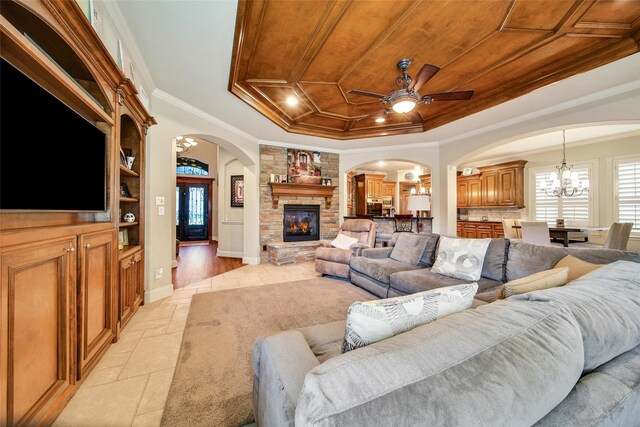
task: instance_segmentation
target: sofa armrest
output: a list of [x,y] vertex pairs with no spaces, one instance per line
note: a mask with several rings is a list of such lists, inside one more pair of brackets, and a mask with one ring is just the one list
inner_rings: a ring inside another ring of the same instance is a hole
[[331,245],[331,241],[327,240],[319,240],[318,242],[321,248],[322,247],[332,247]]
[[388,258],[393,250],[393,247],[386,247],[382,248],[374,248],[366,249],[362,250],[361,255],[368,258],[379,259]]
[[352,255],[355,256],[359,256],[361,255],[363,250],[366,249],[370,249],[371,247],[369,244],[363,243],[358,242],[350,246],[350,248],[352,251]]
[[254,414],[257,425],[262,427],[277,426],[293,426],[295,422],[295,408],[307,373],[313,368],[320,364],[309,347],[302,333],[298,331],[286,331],[263,338],[259,338],[254,342],[253,357],[254,380],[253,393],[253,400]]

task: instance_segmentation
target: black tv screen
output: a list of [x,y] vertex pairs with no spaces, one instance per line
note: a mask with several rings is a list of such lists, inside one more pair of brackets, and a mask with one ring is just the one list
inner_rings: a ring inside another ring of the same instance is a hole
[[100,130],[2,58],[0,74],[0,210],[83,211],[106,211],[106,134]]

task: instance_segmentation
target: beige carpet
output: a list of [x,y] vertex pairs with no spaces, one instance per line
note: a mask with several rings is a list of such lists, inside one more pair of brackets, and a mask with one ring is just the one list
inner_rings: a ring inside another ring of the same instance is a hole
[[348,283],[325,278],[197,294],[193,296],[176,368],[162,419],[162,426],[198,425],[203,426],[241,426],[253,421],[252,400],[253,371],[251,365],[252,348],[255,338],[284,330],[345,319],[348,306],[355,301],[373,299],[370,294]]

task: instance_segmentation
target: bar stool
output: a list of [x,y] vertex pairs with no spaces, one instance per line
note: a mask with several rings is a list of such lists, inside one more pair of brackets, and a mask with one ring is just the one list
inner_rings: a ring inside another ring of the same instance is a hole
[[396,232],[412,232],[412,225],[413,215],[407,214],[402,215],[396,214],[394,217],[394,224]]

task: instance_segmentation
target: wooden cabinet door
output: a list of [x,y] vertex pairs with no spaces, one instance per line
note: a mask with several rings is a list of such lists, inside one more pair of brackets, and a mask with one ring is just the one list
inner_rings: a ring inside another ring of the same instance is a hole
[[498,176],[497,171],[483,173],[481,177],[481,191],[482,196],[481,205],[484,206],[498,206],[498,197],[497,184]]
[[477,228],[475,224],[464,224],[463,229],[463,237],[468,238],[477,238]]
[[458,223],[456,227],[456,236],[459,237],[464,237],[463,231],[463,227],[462,224]]
[[133,298],[134,310],[135,312],[142,303],[144,299],[144,272],[143,253],[144,252],[140,251],[133,255],[134,263],[132,267],[134,271],[132,271],[135,281],[133,288],[134,295]]
[[493,238],[504,238],[505,236],[504,230],[502,224],[494,224],[493,227]]
[[62,405],[73,391],[75,382],[73,367],[75,363],[73,334],[75,306],[76,266],[76,236],[4,248],[0,253],[0,262],[2,274],[0,296],[0,418],[2,425],[31,425],[50,424],[53,420],[47,420],[47,414],[56,413],[55,407]]
[[477,238],[492,238],[493,234],[493,229],[491,224],[478,224],[477,226],[477,230],[476,234]]
[[134,312],[134,288],[136,279],[134,269],[135,260],[133,255],[132,255],[120,260],[119,275],[119,315],[120,327],[122,328],[127,324]]
[[362,215],[366,214],[366,200],[367,196],[366,192],[367,190],[365,181],[363,177],[356,177],[355,183],[356,187],[356,198],[355,202],[356,206],[356,215]]
[[375,194],[375,182],[372,180],[368,180],[366,181],[367,185],[367,198],[372,198],[376,197]]
[[478,207],[482,206],[481,187],[481,182],[479,178],[474,180],[470,180],[468,183],[468,207]]
[[497,205],[506,207],[517,206],[516,195],[516,173],[515,169],[508,169],[506,170],[499,170],[497,173]]
[[78,264],[79,262],[78,277],[79,282],[77,298],[78,314],[78,363],[77,378],[81,379],[90,368],[96,363],[103,352],[111,343],[115,335],[115,305],[116,301],[114,288],[116,267],[115,247],[116,243],[116,230],[108,230],[79,236]]
[[384,182],[383,185],[383,195],[386,196],[391,197],[395,196],[395,182]]
[[464,207],[468,207],[469,205],[468,194],[469,196],[468,185],[467,181],[457,182],[457,207],[459,208]]

